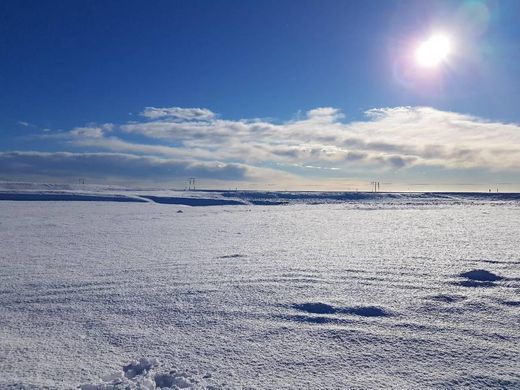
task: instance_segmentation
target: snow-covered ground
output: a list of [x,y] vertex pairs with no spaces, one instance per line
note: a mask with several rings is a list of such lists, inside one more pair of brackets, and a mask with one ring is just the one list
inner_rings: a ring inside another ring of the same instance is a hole
[[[405,200],[396,202],[394,197],[313,204],[302,201],[280,206],[231,205],[200,207],[143,202],[0,201],[0,389],[52,388],[67,389],[153,388],[158,387],[292,389],[445,388],[520,388],[520,203],[514,199],[467,198],[446,202],[404,195]],[[4,193],[39,192],[43,189],[4,189]],[[142,196],[137,190],[124,196]],[[223,200],[226,194],[209,194]]]

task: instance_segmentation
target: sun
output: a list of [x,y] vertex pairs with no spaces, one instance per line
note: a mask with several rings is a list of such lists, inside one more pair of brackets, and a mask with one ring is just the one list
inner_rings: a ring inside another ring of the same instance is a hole
[[415,53],[415,57],[418,64],[425,67],[435,67],[446,61],[452,50],[452,46],[450,38],[447,35],[437,34],[430,37],[430,38],[420,44]]

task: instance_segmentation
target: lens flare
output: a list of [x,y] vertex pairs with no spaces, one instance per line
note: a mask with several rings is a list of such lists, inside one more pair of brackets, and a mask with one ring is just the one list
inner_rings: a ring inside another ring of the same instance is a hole
[[435,67],[445,61],[451,52],[452,46],[450,39],[447,36],[438,34],[432,36],[427,40],[420,44],[415,53],[416,60],[419,65],[426,67]]

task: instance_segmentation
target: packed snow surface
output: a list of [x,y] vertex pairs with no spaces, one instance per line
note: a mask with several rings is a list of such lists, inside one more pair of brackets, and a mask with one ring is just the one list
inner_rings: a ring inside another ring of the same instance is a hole
[[[0,201],[0,389],[149,389],[166,388],[209,389],[387,389],[520,388],[520,205],[517,201],[484,199],[448,202],[409,200],[398,202],[387,198],[374,201],[325,202],[321,205],[297,202],[282,206],[226,205],[195,207],[152,202],[74,201]],[[140,197],[139,192],[124,193],[112,188],[115,194]],[[151,196],[168,196],[159,192]]]

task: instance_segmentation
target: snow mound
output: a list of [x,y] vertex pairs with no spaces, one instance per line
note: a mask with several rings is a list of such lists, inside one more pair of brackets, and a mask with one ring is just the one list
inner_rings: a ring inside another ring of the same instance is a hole
[[153,359],[142,358],[138,361],[134,361],[123,367],[124,374],[127,378],[131,379],[139,375],[144,375],[154,367],[158,366],[157,360]]
[[207,389],[216,390],[223,389],[226,387],[213,383],[211,374],[207,373],[202,375],[195,371],[178,370],[174,369],[167,372],[156,372],[160,365],[156,359],[142,358],[123,366],[122,370],[112,374],[102,377],[100,383],[96,384],[86,384],[79,386],[79,390],[144,390],[167,389],[185,389],[202,390]]
[[295,309],[309,313],[318,314],[338,314],[336,313],[348,314],[366,317],[382,317],[389,316],[392,314],[385,309],[375,306],[367,306],[345,307],[335,307],[331,305],[323,303],[315,302],[309,302],[305,303],[292,305]]
[[473,270],[459,274],[460,277],[462,277],[466,278],[470,280],[484,282],[493,282],[501,280],[505,279],[504,278],[498,275],[483,269],[476,269],[478,270]]
[[476,269],[466,272],[461,273],[457,276],[467,279],[456,283],[457,284],[464,287],[494,287],[496,286],[495,282],[500,281],[504,279],[504,277],[498,275],[483,269]]
[[392,315],[387,311],[382,308],[374,306],[366,306],[364,307],[359,307],[347,308],[343,309],[344,313],[356,315],[366,317],[384,317]]
[[285,316],[281,318],[283,318],[292,321],[304,323],[318,324],[337,323],[341,323],[337,319],[329,317],[321,316],[317,316],[297,315],[293,315],[289,316]]
[[293,305],[295,309],[315,314],[333,314],[337,313],[338,310],[332,306],[324,303],[314,303],[310,302],[310,303],[297,304]]

